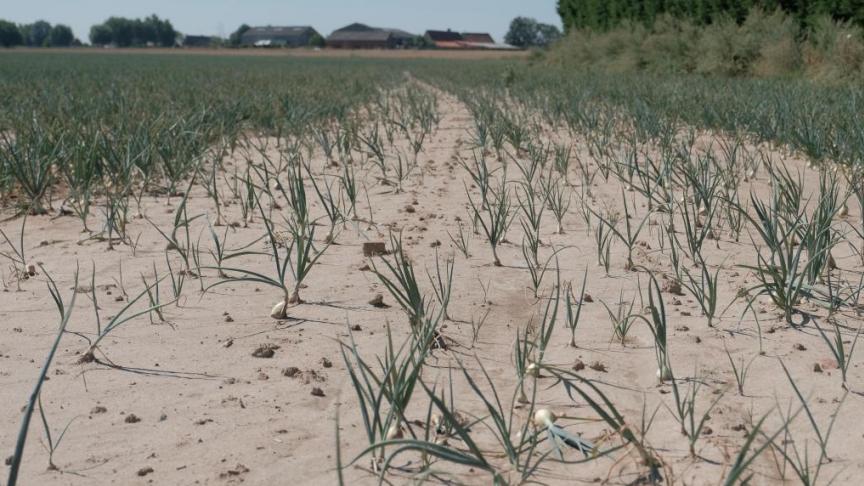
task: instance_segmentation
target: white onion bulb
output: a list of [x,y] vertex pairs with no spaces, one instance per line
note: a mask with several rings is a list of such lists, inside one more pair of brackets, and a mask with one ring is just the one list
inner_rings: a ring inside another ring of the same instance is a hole
[[271,318],[278,319],[284,316],[283,315],[282,313],[284,309],[285,304],[282,300],[280,302],[273,306],[273,307],[270,314]]
[[388,430],[386,437],[387,440],[392,440],[399,439],[403,438],[403,433],[401,427],[397,424],[392,424]]
[[533,418],[533,422],[536,427],[546,427],[551,424],[555,422],[557,418],[554,413],[547,409],[543,408],[536,411]]

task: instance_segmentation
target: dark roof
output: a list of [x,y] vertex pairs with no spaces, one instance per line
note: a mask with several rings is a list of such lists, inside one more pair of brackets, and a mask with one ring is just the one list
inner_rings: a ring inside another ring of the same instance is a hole
[[[350,34],[350,39],[359,39],[368,40],[369,38],[380,39],[388,39],[390,34],[396,39],[409,39],[415,37],[415,35],[400,29],[388,28],[379,28],[360,23],[353,23],[334,31],[327,39],[334,40],[346,40]],[[369,37],[363,36],[367,33]]]
[[258,36],[266,35],[269,36],[296,36],[305,34],[311,30],[315,30],[310,26],[263,26],[261,27],[253,27],[246,31],[243,35]]
[[365,24],[359,23],[353,23],[348,25],[334,31],[334,33],[339,32],[347,31],[356,32],[367,31],[380,30],[382,29],[376,29]]
[[426,35],[430,40],[435,41],[459,41],[463,40],[461,34],[457,33],[459,32],[448,31],[427,30]]
[[462,37],[464,41],[468,42],[477,43],[485,43],[494,44],[495,42],[491,35],[487,33],[462,33]]
[[307,26],[260,26],[251,28],[241,35],[241,44],[247,46],[251,45],[260,46],[289,46],[298,47],[307,45],[312,37],[317,34],[314,28]]
[[379,29],[384,31],[389,32],[396,38],[401,39],[410,39],[416,37],[415,35],[409,32],[400,29],[386,28],[382,28],[384,29]]
[[183,45],[188,46],[207,46],[211,44],[214,39],[212,36],[192,35],[186,35],[183,39]]
[[390,32],[381,30],[359,31],[346,31],[340,30],[332,33],[327,39],[328,42],[361,41],[387,41],[394,35]]

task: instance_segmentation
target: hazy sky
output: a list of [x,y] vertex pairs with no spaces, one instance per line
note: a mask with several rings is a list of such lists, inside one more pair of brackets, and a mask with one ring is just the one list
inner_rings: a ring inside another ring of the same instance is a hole
[[70,25],[81,40],[87,43],[90,26],[101,22],[110,16],[143,17],[154,13],[160,17],[170,19],[177,30],[185,34],[228,35],[242,23],[253,25],[311,25],[325,36],[337,28],[356,21],[380,27],[400,28],[421,35],[426,29],[446,29],[489,32],[500,42],[514,16],[523,15],[560,26],[560,20],[555,10],[556,0],[241,0],[1,0],[0,18],[19,23],[29,23],[39,19]]

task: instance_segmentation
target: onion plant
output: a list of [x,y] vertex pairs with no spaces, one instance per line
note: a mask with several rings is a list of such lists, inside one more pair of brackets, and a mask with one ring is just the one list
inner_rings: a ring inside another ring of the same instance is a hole
[[578,347],[575,338],[576,329],[580,319],[582,308],[584,303],[588,272],[586,267],[584,274],[580,293],[578,299],[573,292],[572,283],[568,284],[565,294],[566,323],[571,335],[570,346],[574,348]]
[[[297,222],[287,219],[289,241],[286,243],[273,222],[265,213],[259,199],[257,204],[265,229],[274,265],[274,275],[270,276],[247,269],[231,267],[203,267],[221,271],[229,277],[208,286],[205,290],[232,282],[254,282],[281,289],[284,298],[274,306],[270,316],[276,319],[287,319],[289,305],[302,303],[299,292],[303,282],[314,266],[327,250],[329,243],[325,243],[323,247],[316,247],[314,241],[315,225],[304,226]],[[268,255],[264,252],[248,250],[236,252],[233,256],[238,257],[248,255]],[[293,278],[293,285],[288,284],[287,279],[289,270]]]
[[554,216],[557,224],[556,234],[564,234],[563,221],[569,210],[572,199],[572,192],[562,179],[541,178],[540,182],[545,203]]
[[[381,282],[396,300],[408,316],[412,327],[418,326],[426,314],[428,303],[421,291],[414,272],[413,265],[405,254],[400,235],[396,236],[391,233],[390,237],[393,259],[392,263],[382,255],[381,260],[389,271],[390,277],[379,271],[373,258],[372,264],[373,269]],[[442,297],[446,294],[449,302],[449,288],[442,292]]]
[[444,320],[449,320],[449,315],[447,311],[451,298],[453,281],[453,274],[455,261],[452,255],[445,258],[444,269],[442,273],[442,267],[436,247],[435,256],[435,275],[431,275],[427,267],[426,272],[427,276],[432,285],[433,291],[443,314]]
[[[42,268],[48,280],[48,289],[61,317],[57,334],[39,373],[36,383],[25,408],[22,422],[16,442],[15,451],[9,463],[9,473],[6,486],[16,486],[22,462],[31,419],[36,406],[40,404],[40,414],[49,437],[51,454],[65,433],[55,442],[50,437],[50,430],[47,425],[41,403],[41,393],[43,385],[48,378],[48,372],[60,343],[66,331],[74,307],[77,294],[74,290],[68,304],[64,301],[56,284],[49,274]],[[73,289],[78,286],[78,272],[76,267]]]
[[673,397],[675,401],[675,409],[673,415],[680,425],[682,434],[688,438],[690,455],[696,458],[696,444],[703,431],[712,411],[723,397],[723,393],[718,393],[701,413],[697,413],[697,402],[703,383],[697,378],[689,380],[687,393],[682,394],[676,380],[671,379]]
[[43,126],[35,119],[28,123],[23,123],[16,127],[16,133],[0,131],[0,165],[12,175],[27,199],[24,207],[32,214],[46,214],[45,199],[54,179],[54,167],[60,163],[59,159],[63,153],[63,141],[56,130],[48,126]]
[[651,217],[651,212],[647,212],[640,222],[634,227],[631,221],[631,211],[624,192],[622,189],[622,198],[624,209],[624,216],[621,218],[624,222],[624,231],[618,229],[616,224],[598,213],[592,210],[593,214],[627,247],[627,260],[625,266],[625,270],[630,270],[634,269],[633,252],[642,230]]
[[496,267],[502,265],[497,252],[498,247],[505,239],[507,231],[515,216],[511,211],[510,193],[502,181],[501,187],[497,190],[490,191],[485,199],[479,205],[471,196],[466,186],[466,192],[475,220],[479,222],[491,247],[493,256],[493,263]]
[[708,266],[699,253],[700,263],[696,264],[702,273],[698,279],[692,275],[690,271],[685,268],[683,270],[688,280],[681,282],[699,304],[708,321],[708,326],[713,328],[713,320],[717,317],[719,274],[722,265],[718,266],[713,274],[708,270]]
[[632,319],[641,320],[648,326],[655,340],[655,351],[658,369],[657,376],[660,381],[673,380],[671,364],[669,353],[667,336],[668,322],[660,286],[654,274],[646,269],[642,269],[647,272],[649,277],[648,291],[648,308],[650,311],[650,319],[641,314],[636,314],[632,315]]
[[847,374],[856,345],[861,332],[861,326],[858,327],[848,349],[846,347],[840,324],[835,319],[829,319],[833,329],[833,339],[829,338],[827,334],[818,323],[814,319],[814,325],[829,348],[841,372],[842,383],[841,384],[844,390],[848,390]]

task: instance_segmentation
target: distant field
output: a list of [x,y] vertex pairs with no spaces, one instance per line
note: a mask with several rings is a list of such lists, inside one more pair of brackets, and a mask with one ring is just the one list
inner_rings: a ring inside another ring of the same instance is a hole
[[354,50],[346,49],[228,49],[184,48],[170,49],[164,48],[128,49],[84,48],[65,49],[47,48],[18,48],[7,51],[0,50],[0,55],[4,52],[27,53],[54,53],[73,54],[112,53],[158,55],[170,54],[175,55],[245,56],[280,57],[292,57],[305,58],[309,57],[332,58],[408,59],[463,59],[467,60],[486,59],[516,59],[525,58],[530,55],[530,51],[520,50],[507,51],[485,50],[401,50],[367,49]]

